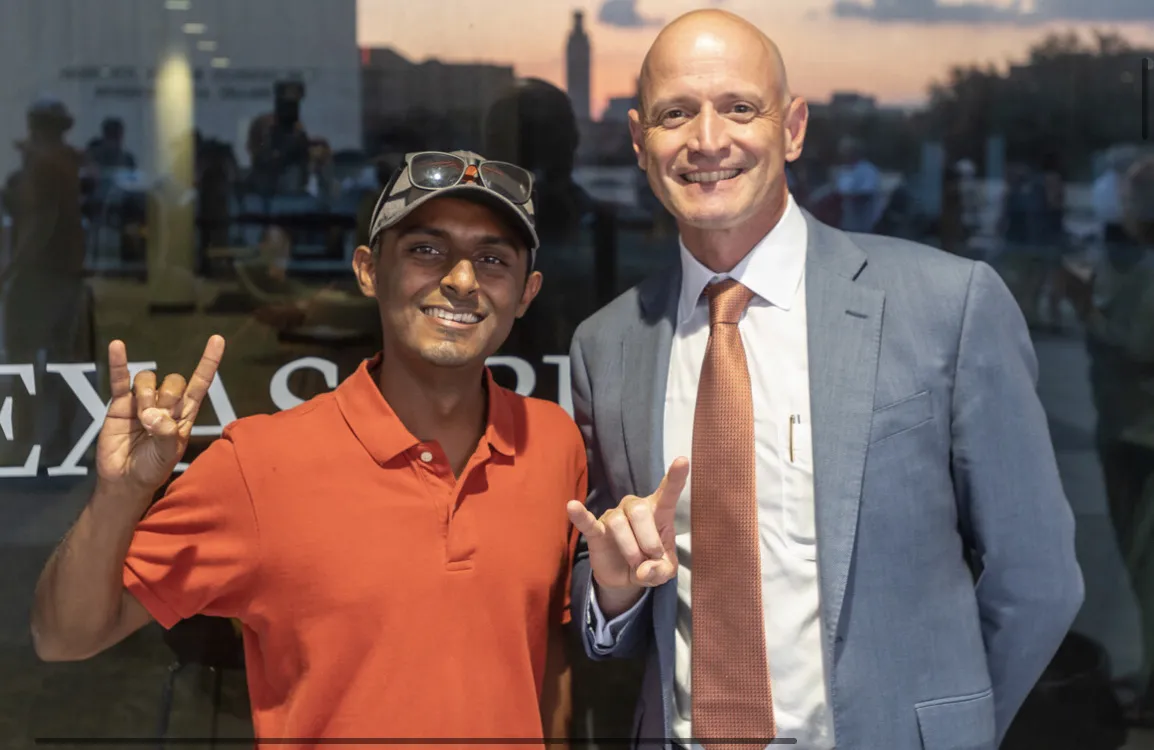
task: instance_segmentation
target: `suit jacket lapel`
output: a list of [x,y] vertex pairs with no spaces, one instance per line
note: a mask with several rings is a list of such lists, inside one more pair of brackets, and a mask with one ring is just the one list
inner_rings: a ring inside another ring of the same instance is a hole
[[626,454],[633,485],[633,495],[646,496],[657,488],[665,472],[663,450],[664,399],[681,276],[679,265],[644,282],[639,289],[640,317],[622,339],[623,384],[621,409]]
[[866,262],[866,256],[847,236],[820,223],[807,213],[808,241],[806,268],[808,363],[809,370],[819,574],[827,653],[833,654],[853,554],[866,454],[871,423],[881,334],[884,293],[855,281]]

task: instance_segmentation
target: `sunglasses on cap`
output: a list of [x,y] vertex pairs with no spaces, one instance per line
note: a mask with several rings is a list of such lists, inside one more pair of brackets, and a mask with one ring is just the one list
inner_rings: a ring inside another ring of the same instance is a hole
[[407,160],[409,181],[415,187],[430,191],[453,187],[459,184],[468,176],[475,176],[485,187],[518,205],[526,204],[532,196],[533,174],[520,166],[506,162],[485,160],[467,160],[460,155],[444,152],[429,151],[412,154]]

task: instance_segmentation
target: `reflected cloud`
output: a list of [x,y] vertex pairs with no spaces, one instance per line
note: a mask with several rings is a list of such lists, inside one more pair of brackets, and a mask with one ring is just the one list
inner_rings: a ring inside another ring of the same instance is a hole
[[966,3],[942,5],[932,0],[876,0],[872,5],[854,0],[839,0],[832,6],[833,16],[848,18],[862,18],[881,23],[901,22],[926,23],[977,24],[1002,23],[1022,25],[1041,22],[1038,14],[1024,12],[1017,8],[1007,8],[985,3]]
[[1041,14],[1049,19],[1059,19],[1077,21],[1137,21],[1154,25],[1154,7],[1149,0],[1097,0],[1091,3],[1084,0],[1039,0],[1039,7]]
[[636,6],[636,0],[606,0],[599,11],[598,20],[604,24],[624,28],[638,28],[660,26],[664,23],[663,19],[654,17],[646,17],[640,14]]
[[939,3],[935,0],[874,0],[871,4],[854,0],[839,0],[830,7],[835,17],[865,19],[879,23],[968,24],[999,24],[1025,26],[1053,21],[1142,21],[1154,24],[1154,12],[1150,10],[1149,0],[1100,0],[1091,4],[1081,0],[1038,0],[1027,7],[1020,0],[1008,6],[979,2]]

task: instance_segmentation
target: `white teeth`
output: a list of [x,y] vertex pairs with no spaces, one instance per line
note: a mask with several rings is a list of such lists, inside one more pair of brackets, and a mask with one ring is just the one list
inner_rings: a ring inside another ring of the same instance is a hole
[[437,308],[427,308],[422,311],[427,315],[451,321],[461,323],[471,324],[480,322],[480,316],[470,313],[454,313]]
[[713,182],[717,182],[730,179],[737,176],[740,170],[734,169],[729,170],[721,170],[717,171],[688,173],[682,176],[688,181],[694,183]]

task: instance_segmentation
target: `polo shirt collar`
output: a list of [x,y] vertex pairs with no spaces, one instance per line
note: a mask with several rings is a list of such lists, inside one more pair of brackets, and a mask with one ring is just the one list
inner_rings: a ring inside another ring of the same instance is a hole
[[[378,354],[362,362],[355,372],[336,388],[335,397],[343,417],[358,440],[379,464],[384,464],[421,443],[406,427],[380,392],[373,373],[381,362],[382,354]],[[488,422],[482,439],[493,451],[511,457],[516,455],[516,427],[510,393],[495,382],[491,370],[486,366],[484,378],[488,394]]]

